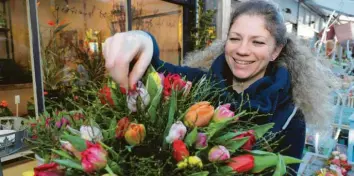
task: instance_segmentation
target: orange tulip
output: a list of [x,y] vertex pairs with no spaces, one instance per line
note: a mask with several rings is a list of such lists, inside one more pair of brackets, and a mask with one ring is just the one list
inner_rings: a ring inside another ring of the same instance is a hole
[[199,102],[193,105],[188,109],[186,114],[184,120],[185,125],[189,127],[193,127],[195,126],[200,127],[207,126],[213,116],[214,112],[214,108],[211,104],[210,106],[210,102],[204,101],[203,102]]
[[144,125],[142,124],[131,123],[128,128],[124,135],[127,143],[131,145],[138,145],[142,143],[146,135],[146,133]]

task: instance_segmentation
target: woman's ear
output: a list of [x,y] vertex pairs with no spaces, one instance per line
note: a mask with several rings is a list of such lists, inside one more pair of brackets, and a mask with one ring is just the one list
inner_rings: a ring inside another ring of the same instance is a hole
[[276,47],[273,51],[271,55],[271,61],[275,61],[278,57],[282,50],[284,46],[285,45],[280,45]]

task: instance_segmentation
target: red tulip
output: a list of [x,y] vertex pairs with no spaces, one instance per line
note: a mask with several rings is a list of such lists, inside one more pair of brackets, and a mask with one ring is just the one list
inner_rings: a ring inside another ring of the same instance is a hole
[[235,137],[234,139],[244,138],[245,137],[249,137],[248,141],[241,147],[245,150],[251,150],[254,144],[256,143],[255,132],[254,130],[249,130]]
[[65,172],[64,171],[59,169],[59,165],[56,163],[50,163],[48,164],[43,164],[34,168],[34,176],[64,176],[65,174]]
[[164,81],[163,90],[163,94],[165,98],[165,99],[171,96],[172,91],[173,89],[179,91],[183,89],[185,87],[186,83],[182,78],[180,75],[176,74],[169,74],[165,77]]
[[118,121],[118,122],[115,133],[116,134],[116,138],[120,139],[124,137],[125,133],[129,126],[130,122],[128,118],[126,117],[123,118]]
[[182,140],[175,140],[175,142],[174,140],[172,144],[173,150],[173,155],[174,159],[178,162],[189,156],[189,152],[186,146]]
[[101,89],[99,91],[99,98],[101,102],[103,105],[108,104],[111,106],[112,106],[116,105],[115,101],[113,97],[114,97],[114,95],[111,89],[111,88],[106,85]]
[[90,173],[101,169],[105,167],[107,163],[107,152],[102,148],[100,144],[96,143],[97,144],[94,144],[90,142],[86,142],[87,148],[86,150],[81,153],[81,163],[83,168],[85,172]]
[[228,165],[230,167],[235,171],[238,173],[241,173],[249,171],[253,169],[254,165],[254,158],[253,156],[249,154],[244,154],[246,155],[242,155],[231,158],[232,161],[229,162]]

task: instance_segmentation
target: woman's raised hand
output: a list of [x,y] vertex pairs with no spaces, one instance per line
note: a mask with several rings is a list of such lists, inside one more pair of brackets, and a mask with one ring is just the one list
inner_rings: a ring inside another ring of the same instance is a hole
[[[152,57],[153,53],[153,43],[152,39],[146,32],[140,31],[127,31],[129,32],[117,33],[113,36],[106,39],[103,49],[103,52],[106,62],[105,66],[114,80],[123,88],[127,90],[133,88],[136,83],[140,80],[151,62]],[[133,69],[129,72],[130,63],[135,62]]]

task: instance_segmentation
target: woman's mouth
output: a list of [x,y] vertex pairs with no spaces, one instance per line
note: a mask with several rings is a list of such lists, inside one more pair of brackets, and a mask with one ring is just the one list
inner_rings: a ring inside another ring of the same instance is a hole
[[236,63],[242,65],[248,65],[253,63],[256,61],[246,61],[238,60],[233,58],[233,59],[235,62]]

